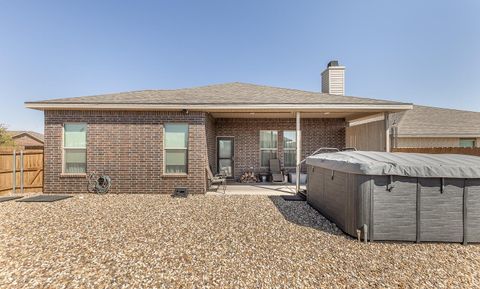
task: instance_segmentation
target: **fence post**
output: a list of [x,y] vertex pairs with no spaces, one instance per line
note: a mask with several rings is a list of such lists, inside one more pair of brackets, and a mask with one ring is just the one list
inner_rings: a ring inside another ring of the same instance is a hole
[[15,195],[16,187],[16,152],[17,151],[13,150],[13,158],[12,175],[13,176],[12,183],[12,191]]
[[22,150],[21,149],[20,156],[20,184],[21,192],[23,195],[24,191],[24,153],[23,155],[24,151]]

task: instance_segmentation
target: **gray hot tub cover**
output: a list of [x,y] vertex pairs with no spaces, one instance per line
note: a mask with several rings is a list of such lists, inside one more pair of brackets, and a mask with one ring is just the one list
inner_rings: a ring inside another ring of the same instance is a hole
[[309,165],[355,174],[372,175],[393,175],[417,177],[467,178],[480,178],[480,157],[456,154],[431,154],[409,153],[396,153],[365,151],[349,151],[347,152],[339,152],[320,154],[314,156],[308,157],[306,163]]

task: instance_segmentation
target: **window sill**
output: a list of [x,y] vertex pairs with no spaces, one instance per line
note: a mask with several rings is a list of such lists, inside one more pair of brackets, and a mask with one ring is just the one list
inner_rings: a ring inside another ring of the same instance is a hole
[[187,178],[188,176],[188,174],[163,174],[162,177],[165,178]]
[[86,178],[86,173],[61,173],[60,176],[62,178]]

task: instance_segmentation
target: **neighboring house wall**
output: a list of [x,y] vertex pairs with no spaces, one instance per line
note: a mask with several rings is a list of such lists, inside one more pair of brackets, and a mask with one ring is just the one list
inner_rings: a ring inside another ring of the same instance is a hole
[[[260,168],[260,130],[278,130],[278,156],[283,166],[283,130],[295,130],[295,119],[243,119],[239,118],[225,119],[216,119],[216,126],[217,136],[235,136],[235,178],[239,178],[242,173],[253,168],[255,172],[267,171],[269,168]],[[340,148],[344,147],[345,141],[345,119],[301,119],[302,141],[302,159],[311,154],[320,147],[335,147]],[[292,172],[296,168],[286,168]]]
[[17,137],[13,137],[13,139],[16,145],[20,146],[29,147],[43,147],[43,143],[35,139],[28,135],[24,134],[22,134]]
[[[460,138],[456,138],[440,137],[436,138],[432,137],[396,137],[396,147],[401,148],[412,148],[419,147],[417,148],[428,147],[459,147],[460,142]],[[480,138],[476,138],[476,146],[480,148]]]
[[[87,173],[95,170],[110,176],[112,180],[111,193],[172,193],[175,187],[187,187],[189,193],[204,193],[206,188],[205,169],[207,162],[207,138],[205,126],[206,120],[206,113],[156,112],[80,111],[45,111],[45,172],[44,193],[85,193],[87,184],[85,176],[62,176],[62,140],[63,124],[67,122],[87,122]],[[189,128],[188,175],[180,177],[163,176],[163,124],[170,122],[189,122]]]
[[417,138],[413,138],[397,137],[396,142],[396,147],[403,148],[403,147],[407,148],[422,147],[459,147],[459,138],[420,138],[422,137]]
[[346,147],[353,147],[358,150],[371,151],[386,151],[385,142],[386,139],[385,134],[385,124],[384,120],[382,120],[354,126],[346,128]]

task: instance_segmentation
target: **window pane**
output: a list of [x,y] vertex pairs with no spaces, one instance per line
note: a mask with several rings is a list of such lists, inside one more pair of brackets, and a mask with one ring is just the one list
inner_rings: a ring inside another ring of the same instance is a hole
[[70,147],[79,148],[86,148],[86,124],[65,124],[64,127],[64,147],[66,148]]
[[287,167],[295,167],[296,165],[296,150],[286,150],[288,151],[284,151],[284,166]]
[[65,173],[85,173],[86,171],[86,150],[84,149],[65,149],[65,152],[64,157],[65,163],[64,167],[65,169]]
[[260,148],[277,148],[277,131],[260,131]]
[[219,140],[219,157],[222,158],[231,158],[232,156],[232,141],[230,140]]
[[225,172],[228,178],[232,176],[232,160],[230,159],[223,159],[219,160],[219,172]]
[[188,146],[188,124],[165,124],[165,148],[187,148]]
[[182,150],[168,149],[170,150],[165,150],[165,165],[166,173],[186,173],[187,156],[187,152],[186,150]]
[[275,150],[262,150],[261,153],[261,166],[264,167],[269,167],[269,160],[272,159],[276,159],[277,157],[277,151]]
[[284,137],[284,148],[296,148],[296,132],[294,131],[284,131],[283,135]]
[[475,140],[471,139],[461,139],[460,142],[460,147],[468,147],[472,148],[475,147]]

